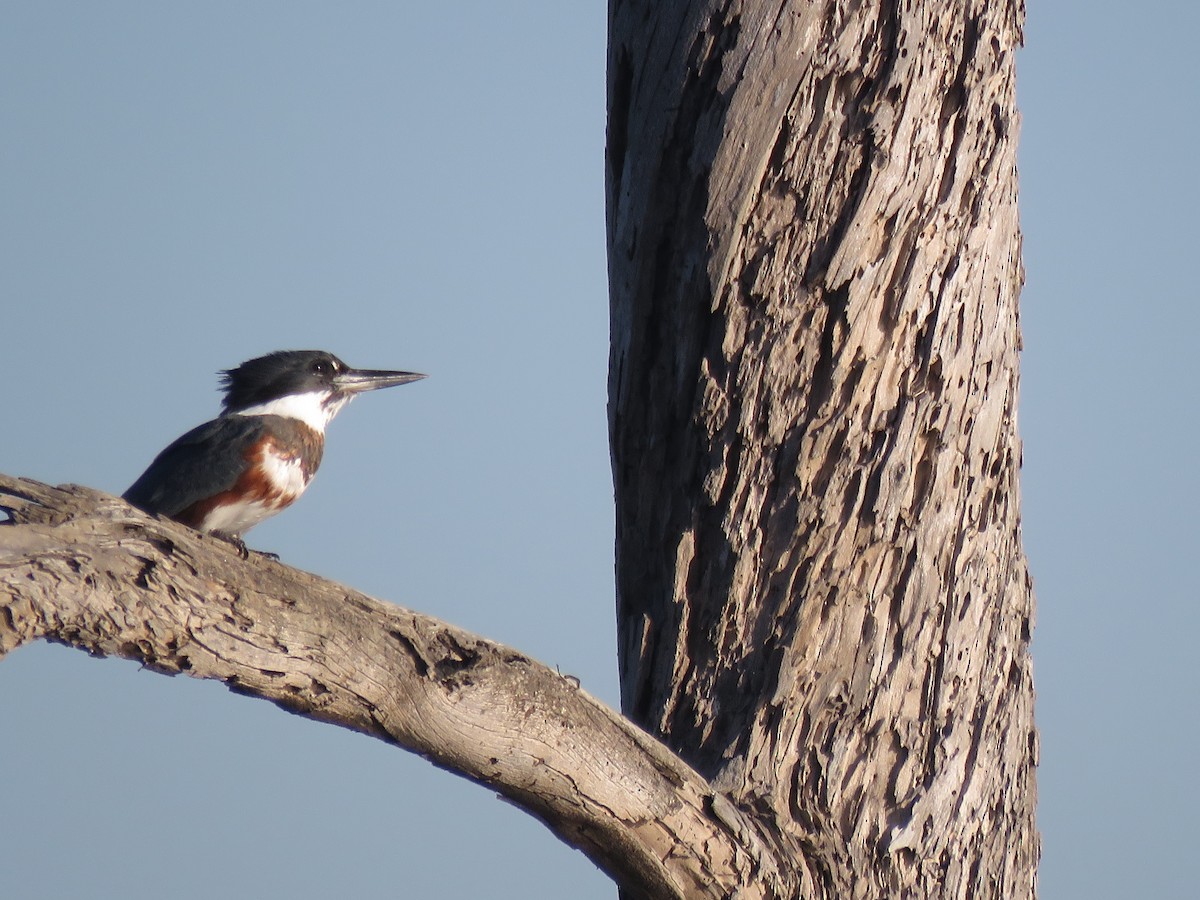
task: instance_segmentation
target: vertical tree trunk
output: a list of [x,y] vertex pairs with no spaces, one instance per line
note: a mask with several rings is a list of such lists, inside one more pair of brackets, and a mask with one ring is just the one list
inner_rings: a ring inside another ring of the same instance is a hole
[[1020,286],[1014,61],[1024,11],[1019,0],[610,1],[608,216],[612,320],[610,419],[616,497],[620,651],[623,707],[790,846],[803,850],[822,897],[1032,897],[1039,846],[1034,824],[1036,740],[1029,644],[1034,603],[1021,544],[1016,419]]

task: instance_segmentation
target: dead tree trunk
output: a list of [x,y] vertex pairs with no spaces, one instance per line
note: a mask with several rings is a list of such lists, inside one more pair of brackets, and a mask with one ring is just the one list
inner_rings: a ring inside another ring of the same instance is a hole
[[610,0],[608,202],[611,306],[610,423],[616,496],[620,651],[623,709],[735,800],[781,847],[803,856],[816,897],[1033,897],[1039,845],[1034,823],[1036,739],[1029,643],[1034,603],[1021,543],[1016,418],[1020,286],[1014,62],[1023,16],[1021,0],[945,2]]
[[588,854],[637,898],[1032,898],[1036,877],[1033,692],[1028,650],[1033,604],[1020,538],[1016,420],[1019,266],[1012,55],[1020,39],[1020,2],[763,2],[610,1],[609,249],[612,298],[611,425],[616,498],[623,708],[676,752],[670,753],[559,675],[508,648],[263,559],[238,559],[227,546],[98,494],[0,477],[0,597],[0,654],[42,638],[205,678],[407,748],[507,796]]

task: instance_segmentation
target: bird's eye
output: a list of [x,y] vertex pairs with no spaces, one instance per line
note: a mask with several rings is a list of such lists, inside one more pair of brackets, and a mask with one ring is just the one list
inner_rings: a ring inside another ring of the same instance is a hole
[[330,370],[330,366],[328,362],[324,360],[317,360],[312,365],[312,373],[319,375],[323,375],[328,374]]

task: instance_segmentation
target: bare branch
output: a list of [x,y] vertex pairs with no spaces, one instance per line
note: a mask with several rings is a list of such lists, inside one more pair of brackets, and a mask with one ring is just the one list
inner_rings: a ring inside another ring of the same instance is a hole
[[582,850],[636,897],[659,898],[790,895],[794,886],[762,843],[751,821],[666,748],[564,677],[520,653],[416,612],[403,609],[257,555],[243,561],[231,546],[168,521],[146,517],[116,498],[77,486],[54,487],[0,475],[0,507],[9,510],[13,523],[0,528],[0,655],[37,638],[64,643],[97,655],[134,659],[159,672],[220,680],[238,692],[264,698],[298,714],[369,734],[424,756],[435,764],[489,787],[545,822],[563,841]]

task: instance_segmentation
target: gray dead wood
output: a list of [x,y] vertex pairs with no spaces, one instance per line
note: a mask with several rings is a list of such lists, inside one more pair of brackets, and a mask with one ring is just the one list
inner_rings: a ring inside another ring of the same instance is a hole
[[582,850],[624,887],[653,898],[724,897],[753,870],[760,888],[742,896],[775,898],[772,861],[743,814],[663,746],[579,688],[577,684],[514,650],[260,556],[243,561],[232,546],[165,520],[148,518],[116,498],[74,485],[58,488],[0,475],[0,508],[12,509],[16,524],[0,525],[0,656],[37,638],[62,643],[99,655],[133,659],[159,672],[220,680],[237,692],[269,700],[292,712],[373,736],[417,753],[435,764],[487,786],[545,822],[562,840]]
[[1034,607],[1020,530],[1016,415],[1021,269],[1017,210],[1015,64],[1024,12],[1020,0],[763,2],[759,0],[611,0],[609,24],[608,232],[611,305],[610,420],[617,513],[618,600],[623,709],[756,816],[778,846],[794,848],[816,872],[815,898],[1027,898],[1034,895],[1039,843],[1034,823],[1036,742],[1029,643]]
[[1021,268],[1016,196],[1014,67],[1024,9],[1019,0],[897,3],[880,0],[610,0],[608,226],[611,309],[610,421],[617,514],[619,644],[624,711],[673,750],[673,756],[565,680],[515,652],[265,560],[236,561],[224,547],[85,491],[3,482],[26,525],[0,528],[0,650],[39,637],[142,660],[159,670],[213,677],[307,715],[380,736],[505,793],[615,875],[629,897],[1032,898],[1040,843],[1034,826],[1036,741],[1029,642],[1035,604],[1021,544],[1016,416]]

